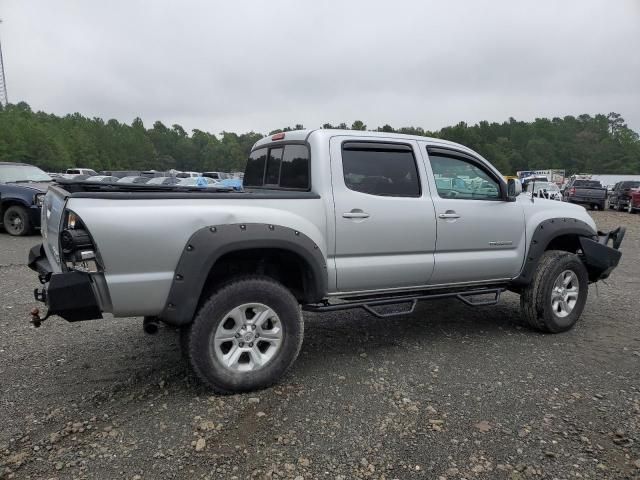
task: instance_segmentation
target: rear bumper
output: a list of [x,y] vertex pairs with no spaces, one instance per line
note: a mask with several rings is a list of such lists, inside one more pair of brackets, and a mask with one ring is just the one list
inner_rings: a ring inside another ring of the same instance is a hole
[[39,280],[43,285],[43,289],[34,289],[34,296],[36,300],[43,302],[47,305],[48,309],[47,317],[51,315],[58,315],[69,322],[102,318],[91,276],[87,273],[76,271],[54,273],[44,251],[44,247],[40,244],[33,247],[29,252],[28,267],[37,272]]
[[592,239],[585,237],[580,237],[580,242],[583,260],[589,273],[589,280],[593,282],[607,278],[619,263],[622,253],[618,251],[626,231],[625,227],[619,227],[607,233],[598,232],[598,240]]
[[569,203],[594,205],[600,204],[605,202],[605,199],[599,198],[577,197],[568,197],[568,201]]

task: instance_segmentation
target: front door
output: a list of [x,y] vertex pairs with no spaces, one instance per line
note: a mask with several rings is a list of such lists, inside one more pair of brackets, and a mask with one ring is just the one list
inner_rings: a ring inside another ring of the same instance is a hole
[[338,290],[344,292],[421,286],[427,284],[433,272],[436,229],[433,204],[430,196],[424,163],[418,161],[417,143],[413,141],[402,141],[339,136],[331,139],[330,147],[332,182],[336,225],[335,260]]
[[526,245],[524,212],[520,203],[506,201],[506,185],[494,170],[488,167],[486,163],[465,153],[439,148],[429,149],[427,166],[431,171],[429,177],[431,181],[437,222],[437,237],[434,273],[431,280],[431,284],[446,284],[476,281],[507,279],[517,276],[522,268]]

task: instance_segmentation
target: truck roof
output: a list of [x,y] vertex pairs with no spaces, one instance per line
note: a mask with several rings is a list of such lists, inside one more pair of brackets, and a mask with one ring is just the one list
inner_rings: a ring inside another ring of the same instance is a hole
[[265,137],[254,144],[253,149],[267,145],[274,142],[285,141],[307,141],[309,137],[313,134],[314,137],[319,136],[326,139],[336,136],[352,136],[354,135],[382,139],[425,141],[434,144],[453,147],[477,155],[479,155],[467,147],[457,143],[437,138],[396,133],[371,131],[346,130],[336,129],[308,129],[283,132],[284,138],[281,137],[282,134],[276,134]]

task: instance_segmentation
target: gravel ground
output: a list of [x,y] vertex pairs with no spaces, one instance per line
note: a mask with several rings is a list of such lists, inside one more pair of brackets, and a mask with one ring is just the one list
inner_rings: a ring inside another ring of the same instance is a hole
[[593,212],[601,230],[627,224],[622,263],[606,284],[593,285],[580,323],[569,333],[545,336],[520,325],[518,296],[506,293],[499,306],[472,309],[452,300],[423,304],[412,315],[383,321],[359,312],[306,315],[306,339],[298,362],[278,386],[252,394],[222,397],[211,394],[197,382],[181,359],[176,331],[163,328],[156,337],[143,334],[141,319],[112,319],[71,324],[55,317],[34,330],[27,321],[37,280],[25,264],[26,252],[39,238],[15,239],[0,233],[0,425],[0,478],[90,478],[107,479],[222,478],[436,479],[481,478],[640,478],[640,215],[612,212]]

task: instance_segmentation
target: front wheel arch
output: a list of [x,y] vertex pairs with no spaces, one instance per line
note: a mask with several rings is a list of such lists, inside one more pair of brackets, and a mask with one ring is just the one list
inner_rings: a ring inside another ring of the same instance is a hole
[[583,237],[593,239],[597,234],[590,225],[583,221],[578,219],[561,217],[548,219],[540,223],[536,228],[533,234],[526,252],[524,264],[519,276],[512,280],[512,288],[515,290],[525,287],[531,283],[536,268],[541,258],[547,250],[563,250],[568,252],[575,253],[580,249],[580,238]]

